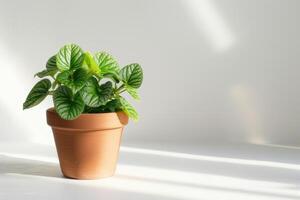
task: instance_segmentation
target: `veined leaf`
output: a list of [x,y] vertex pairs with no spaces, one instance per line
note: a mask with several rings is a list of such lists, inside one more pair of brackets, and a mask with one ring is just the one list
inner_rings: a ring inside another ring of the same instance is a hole
[[134,88],[127,85],[125,85],[125,88],[127,92],[131,95],[133,99],[138,100],[140,100],[139,93],[138,95],[137,89]]
[[121,104],[119,99],[115,99],[108,102],[108,103],[104,105],[105,111],[112,112],[116,112],[120,110],[121,110],[122,105]]
[[109,101],[104,105],[102,105],[98,107],[93,107],[85,106],[85,108],[84,112],[87,113],[96,113],[111,112],[115,112],[123,110],[121,108],[121,106],[120,101],[118,99],[114,99]]
[[43,78],[47,76],[50,76],[52,74],[50,73],[46,70],[44,70],[42,71],[37,73],[33,76],[38,76],[39,78]]
[[113,77],[114,79],[119,80],[119,72],[120,70],[119,66],[117,62],[112,56],[105,52],[97,52],[94,57],[96,62],[100,69],[102,75],[108,75]]
[[121,108],[123,111],[127,116],[135,121],[138,121],[139,117],[137,112],[133,106],[125,99],[122,97],[119,98],[119,99],[122,106],[121,107]]
[[96,75],[100,75],[100,69],[96,62],[95,61],[91,53],[90,52],[86,52],[84,53],[84,57],[83,68],[84,68],[90,72],[91,74]]
[[32,107],[38,104],[45,99],[45,98],[48,94],[48,92],[51,86],[51,84],[50,80],[46,79],[42,79],[44,80],[41,80],[37,83],[35,85],[30,92],[27,97],[25,102],[23,104],[23,109],[27,109]]
[[103,100],[104,104],[112,97],[113,93],[113,87],[112,82],[108,81],[107,82],[101,85],[100,86],[100,90],[98,91],[100,96],[103,96],[101,97]]
[[51,88],[54,89],[55,89],[58,84],[59,86],[58,80],[57,82],[57,78],[52,84]]
[[121,78],[125,83],[126,84],[132,87],[132,88],[136,88],[136,89],[140,87],[142,83],[143,79],[143,73],[142,69],[139,64],[135,63],[134,63],[126,66],[121,69],[120,74]]
[[53,75],[55,75],[58,70],[56,63],[56,55],[53,55],[55,56],[50,57],[47,62],[46,65],[46,67],[47,71]]
[[56,65],[56,57],[55,55],[48,59],[48,60],[46,64],[46,70],[44,70],[35,74],[35,76],[39,76],[37,77],[42,78],[48,76],[53,76],[57,73],[58,69]]
[[83,111],[85,106],[83,101],[79,93],[73,95],[72,90],[65,86],[61,86],[54,92],[53,97],[53,99],[56,112],[58,113],[60,117],[66,120],[72,120],[78,117]]
[[65,71],[60,73],[59,73],[56,78],[57,81],[62,84],[68,84],[70,81],[72,73],[71,71]]
[[85,85],[87,80],[89,77],[89,76],[85,69],[80,68],[74,71],[64,71],[57,75],[56,80],[60,83],[72,89],[73,92],[75,93],[81,89]]
[[98,81],[93,77],[89,79],[87,83],[80,92],[81,94],[81,96],[86,105],[92,107],[98,107],[105,104],[111,97],[113,93],[113,90],[112,83],[108,81],[100,86],[99,85]]
[[65,71],[71,69],[76,69],[82,66],[82,65],[84,58],[84,54],[82,50],[78,45],[74,44],[68,44],[61,48],[56,56],[56,64],[59,70],[61,71]]

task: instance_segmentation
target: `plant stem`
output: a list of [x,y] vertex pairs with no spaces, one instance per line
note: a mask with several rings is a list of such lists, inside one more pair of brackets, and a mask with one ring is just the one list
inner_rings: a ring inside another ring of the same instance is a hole
[[123,83],[116,91],[116,93],[120,93],[121,90],[124,89],[125,85]]
[[48,95],[53,95],[54,94],[54,90],[50,91],[48,91]]
[[118,92],[120,94],[126,91],[126,89],[124,89]]
[[96,74],[98,75],[95,75],[99,83],[101,81],[102,77],[103,76]]
[[54,75],[50,75],[53,80],[55,81],[56,80]]

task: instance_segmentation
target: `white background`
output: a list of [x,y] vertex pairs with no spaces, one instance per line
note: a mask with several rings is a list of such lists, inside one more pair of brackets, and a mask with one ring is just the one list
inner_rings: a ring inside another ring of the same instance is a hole
[[5,141],[32,141],[45,144],[53,144],[50,128],[46,125],[45,110],[53,105],[50,99],[31,110],[22,111],[22,104],[31,88],[38,78],[33,78],[33,74],[43,69],[48,58],[54,54],[66,43],[77,43],[85,50],[95,51],[102,50],[109,52],[123,65],[134,62],[140,63],[144,70],[144,83],[140,90],[141,101],[134,104],[141,115],[139,123],[132,123],[127,127],[123,139],[124,144],[144,142],[154,142],[192,144],[199,144],[203,142],[244,142],[264,144],[269,143],[285,145],[300,145],[300,99],[299,58],[300,46],[299,11],[300,1],[264,0],[249,1],[229,0],[224,1],[208,0],[201,1],[193,0],[163,0],[60,1],[51,0],[41,1],[11,1],[0,1],[0,66],[1,70],[0,87],[0,111],[1,129],[0,140]]

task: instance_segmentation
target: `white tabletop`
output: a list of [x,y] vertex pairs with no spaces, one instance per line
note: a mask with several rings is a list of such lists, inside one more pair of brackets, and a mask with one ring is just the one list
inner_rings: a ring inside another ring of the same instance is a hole
[[24,200],[41,199],[46,200],[75,199],[136,200],[158,199],[162,200],[177,199],[242,200],[253,199],[257,200],[300,199],[300,149],[282,147],[238,144],[226,145],[208,144],[195,147],[166,146],[157,144],[122,146],[118,168],[115,176],[99,180],[75,180],[63,178],[60,171],[54,147],[35,144],[0,144],[0,200],[7,200],[20,199]]

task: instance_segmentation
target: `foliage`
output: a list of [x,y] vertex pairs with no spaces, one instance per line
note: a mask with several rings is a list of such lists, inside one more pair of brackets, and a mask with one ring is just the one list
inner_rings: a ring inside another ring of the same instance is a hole
[[[115,59],[109,54],[105,52],[96,52],[94,55],[89,52],[84,52],[77,44],[67,44],[61,48],[57,54],[49,58],[46,64],[46,69],[34,75],[43,79],[36,83],[28,95],[23,105],[23,109],[27,109],[37,105],[49,95],[52,95],[55,109],[62,119],[71,120],[76,118],[82,113],[98,113],[122,111],[133,120],[138,120],[138,114],[134,108],[125,98],[121,96],[121,93],[126,92],[135,100],[140,100],[137,89],[141,86],[143,79],[143,72],[141,66],[136,63],[127,65],[121,68]],[[53,79],[52,83],[49,78]]]

